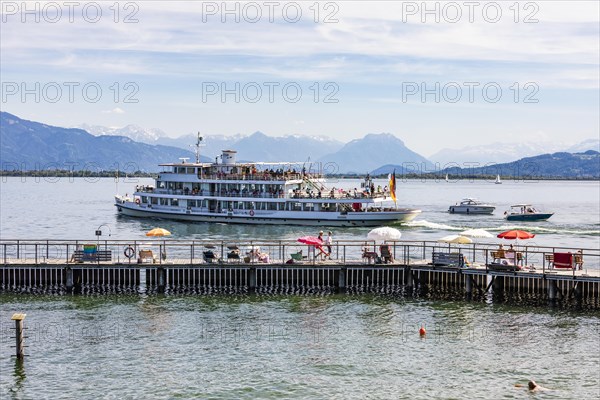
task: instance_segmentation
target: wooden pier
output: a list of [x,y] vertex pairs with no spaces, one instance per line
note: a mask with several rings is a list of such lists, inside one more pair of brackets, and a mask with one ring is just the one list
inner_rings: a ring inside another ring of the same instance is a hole
[[[136,242],[16,241],[1,240],[0,247],[2,262],[0,266],[0,292],[43,294],[186,294],[190,295],[235,294],[272,294],[289,295],[342,293],[347,295],[374,294],[431,299],[458,299],[528,305],[544,305],[590,309],[600,309],[600,249],[582,249],[584,263],[572,268],[559,269],[547,264],[551,254],[582,254],[570,249],[519,247],[523,262],[512,270],[497,270],[495,261],[490,259],[495,246],[482,244],[454,247],[431,242],[388,242],[393,256],[387,264],[377,255],[380,244],[369,242],[336,242],[329,258],[325,259],[315,249],[292,242],[264,242],[242,243],[188,242],[168,240]],[[439,264],[440,259],[459,260],[461,265]],[[446,250],[448,257],[435,257]]]

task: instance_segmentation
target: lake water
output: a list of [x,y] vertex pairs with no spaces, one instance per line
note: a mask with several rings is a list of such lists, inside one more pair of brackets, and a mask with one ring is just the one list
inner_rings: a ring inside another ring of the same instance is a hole
[[[430,301],[379,296],[145,296],[32,296],[1,294],[0,301],[0,399],[76,398],[155,399],[172,398],[254,399],[258,398],[327,399],[431,399],[498,398],[591,399],[600,397],[600,313],[566,311],[469,302]],[[536,245],[600,248],[600,187],[598,182],[506,182],[500,186],[489,182],[398,181],[398,205],[423,209],[423,215],[401,229],[406,240],[430,240],[471,227],[484,228],[494,233],[517,226],[536,233]],[[158,225],[171,230],[175,239],[294,239],[301,235],[315,233],[313,228],[192,224],[164,221],[159,222],[117,217],[111,198],[117,189],[113,179],[86,180],[61,178],[57,181],[5,178],[0,186],[0,238],[5,239],[95,239],[94,232],[100,224],[108,224],[112,239],[142,239],[146,230]],[[500,218],[511,203],[529,202],[557,213],[547,222],[512,225]],[[465,197],[475,197],[498,205],[495,215],[474,217],[447,214],[448,206]],[[28,356],[22,364],[9,356],[14,353],[10,317],[13,312],[26,312]],[[336,239],[364,239],[369,228],[335,229]],[[530,378],[552,390],[531,394],[514,384],[526,384]],[[119,192],[125,193],[137,184],[149,184],[151,179],[119,184]],[[339,181],[335,187],[358,187],[358,181]],[[424,339],[417,334],[421,324],[429,331]],[[108,228],[102,228],[107,240]]]

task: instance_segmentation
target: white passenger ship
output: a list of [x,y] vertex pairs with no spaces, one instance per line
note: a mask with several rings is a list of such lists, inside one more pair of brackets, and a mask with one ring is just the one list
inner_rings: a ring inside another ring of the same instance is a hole
[[378,226],[384,224],[409,222],[422,211],[415,209],[401,209],[390,206],[391,194],[387,188],[376,188],[368,175],[359,190],[345,190],[327,187],[323,174],[319,172],[307,171],[303,163],[289,163],[235,162],[236,150],[223,150],[220,162],[208,163],[199,162],[200,137],[196,147],[196,162],[192,163],[183,158],[179,163],[161,164],[167,171],[160,173],[153,186],[138,186],[132,196],[115,195],[115,205],[120,214],[134,217],[159,218],[198,222],[253,224],[276,224],[330,226]]

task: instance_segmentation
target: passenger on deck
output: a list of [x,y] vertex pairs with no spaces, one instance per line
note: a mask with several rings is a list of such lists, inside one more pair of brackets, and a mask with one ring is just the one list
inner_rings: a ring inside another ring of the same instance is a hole
[[500,244],[496,252],[498,258],[505,258],[505,252],[504,248],[502,244]]
[[574,255],[574,268],[581,270],[583,269],[583,262],[584,264],[583,257],[583,250],[579,249]]
[[511,244],[508,250],[506,251],[505,256],[509,261],[509,264],[512,265],[516,265],[516,253],[512,244]]

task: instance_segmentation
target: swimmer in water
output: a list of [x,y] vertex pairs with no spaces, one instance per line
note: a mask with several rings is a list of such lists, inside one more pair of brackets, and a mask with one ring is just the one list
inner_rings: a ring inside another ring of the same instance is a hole
[[528,383],[528,389],[531,391],[540,391],[547,390],[547,389],[537,384],[536,383],[535,381],[531,380]]
[[[543,391],[548,390],[548,389],[539,385],[534,381],[532,380],[530,380],[527,385],[528,390],[532,392]],[[515,387],[522,387],[525,385],[520,384],[516,384]]]

